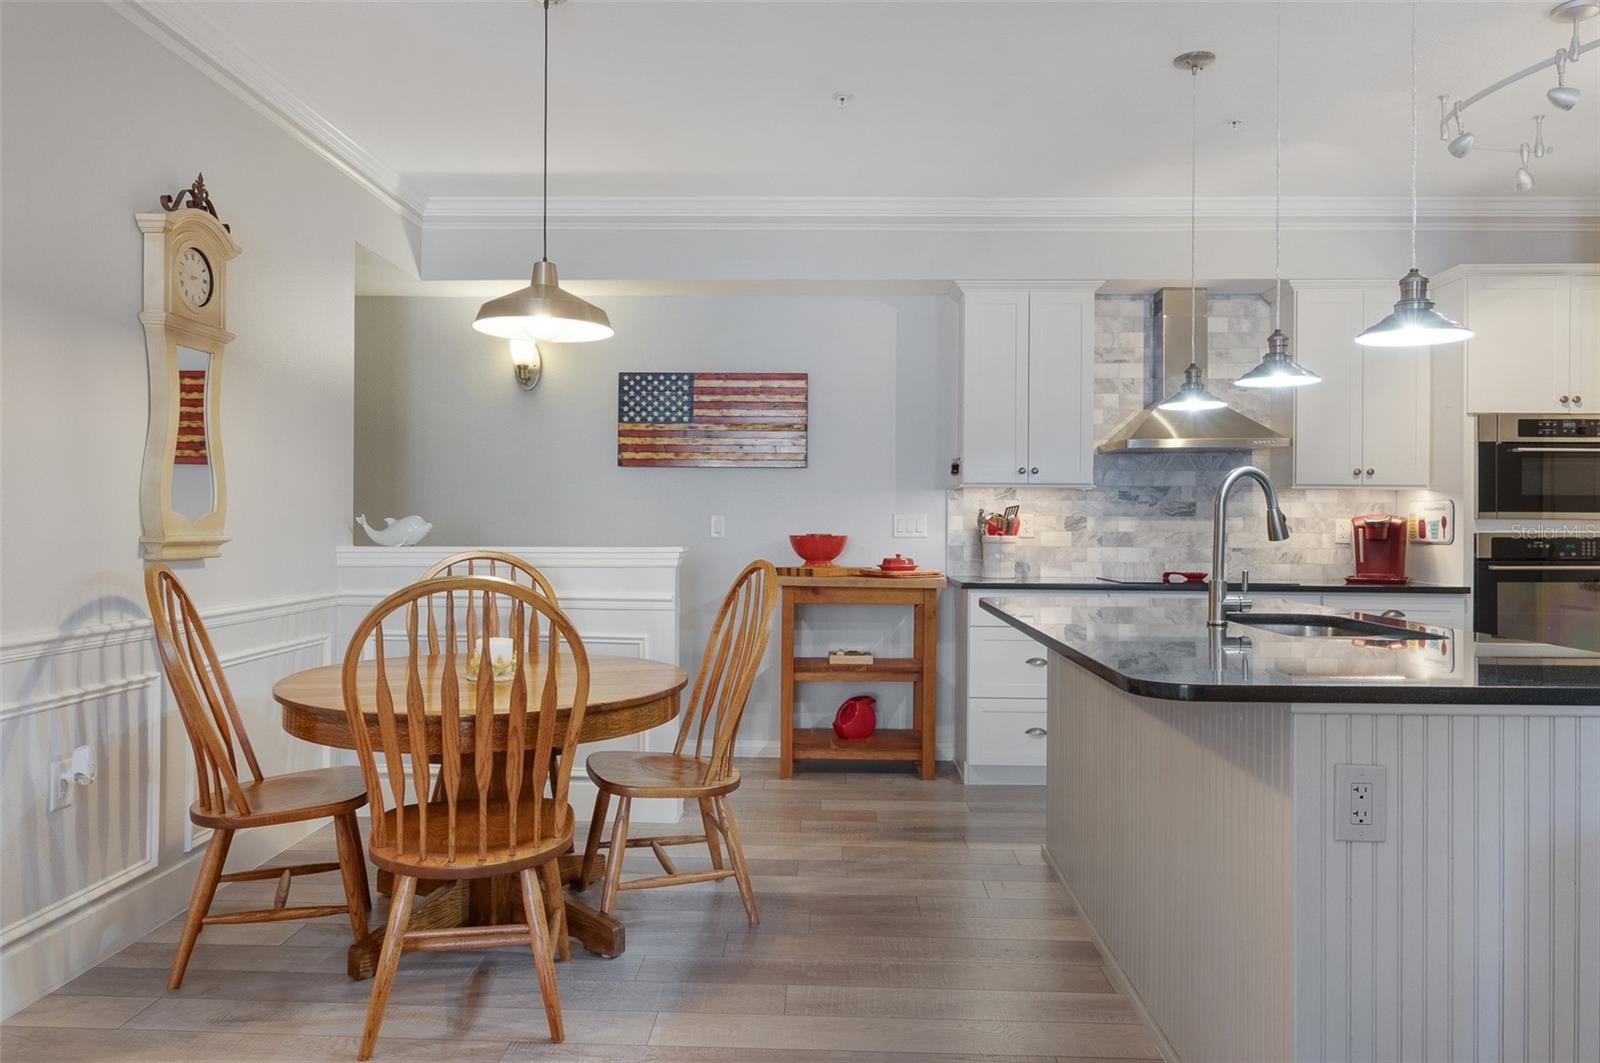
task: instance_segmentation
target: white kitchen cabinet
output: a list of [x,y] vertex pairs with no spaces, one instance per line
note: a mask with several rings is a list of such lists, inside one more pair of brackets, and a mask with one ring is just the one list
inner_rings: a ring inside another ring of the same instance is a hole
[[1100,282],[1004,286],[970,283],[956,286],[962,305],[962,354],[960,410],[960,477],[962,484],[1024,484],[1086,486],[1093,482],[1093,434],[1092,411],[1094,336],[1094,293]]
[[1464,344],[1467,385],[1467,412],[1476,414],[1600,412],[1600,266],[1489,267],[1465,266],[1442,273],[1439,299],[1476,334]]
[[1429,482],[1430,359],[1426,349],[1365,348],[1355,343],[1355,335],[1393,310],[1395,286],[1299,284],[1295,286],[1292,314],[1295,337],[1292,353],[1297,361],[1321,375],[1323,382],[1295,390],[1294,482],[1301,487],[1423,487]]
[[1572,409],[1582,412],[1600,412],[1600,272],[1573,276],[1571,280],[1571,347],[1570,370]]

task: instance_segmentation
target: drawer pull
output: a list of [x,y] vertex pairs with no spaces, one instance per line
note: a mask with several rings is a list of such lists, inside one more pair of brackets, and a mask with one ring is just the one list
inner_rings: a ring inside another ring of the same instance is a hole
[[1047,736],[1047,729],[1039,727],[1030,727],[1023,732],[1028,736],[1037,737]]
[[1037,667],[1046,665],[1047,663],[1046,659],[1041,657],[1030,657],[1025,660],[1026,664]]

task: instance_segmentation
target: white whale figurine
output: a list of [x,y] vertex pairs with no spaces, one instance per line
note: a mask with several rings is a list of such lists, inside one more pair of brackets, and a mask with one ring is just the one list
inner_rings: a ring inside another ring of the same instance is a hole
[[367,523],[363,514],[356,518],[357,522],[374,543],[388,547],[414,546],[421,542],[432,530],[432,524],[417,515],[412,515],[398,521],[393,517],[385,517],[385,527],[376,530]]

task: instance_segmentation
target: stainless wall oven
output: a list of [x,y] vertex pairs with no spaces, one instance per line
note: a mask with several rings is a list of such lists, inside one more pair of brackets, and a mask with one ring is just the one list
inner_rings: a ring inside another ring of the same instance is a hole
[[1533,415],[1487,415],[1478,417],[1478,511],[1481,518],[1525,518],[1534,517],[1600,519],[1600,415],[1557,417]]
[[1474,629],[1481,635],[1555,645],[1600,652],[1600,528],[1594,535],[1536,537],[1518,534],[1482,533],[1477,538],[1474,590]]

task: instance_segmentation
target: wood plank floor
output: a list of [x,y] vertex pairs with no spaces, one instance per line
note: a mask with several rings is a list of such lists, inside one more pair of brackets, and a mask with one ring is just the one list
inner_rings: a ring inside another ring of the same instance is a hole
[[[572,1060],[576,1063],[914,1063],[1061,1063],[1089,1059],[1158,1059],[1159,1051],[1039,855],[1043,825],[1041,788],[963,787],[946,771],[929,783],[898,770],[879,774],[811,768],[792,781],[778,780],[773,760],[741,763],[747,782],[733,797],[762,912],[761,926],[749,928],[732,881],[623,894],[618,909],[628,928],[628,952],[610,962],[582,952],[557,967],[568,1041],[549,1045],[527,950],[405,955],[387,1012],[376,1060]],[[181,992],[164,990],[181,916],[0,1026],[0,1053],[8,1063],[42,1060],[352,1060],[370,986],[343,974],[349,926],[343,919],[212,927],[201,936]],[[269,904],[274,882],[227,885],[218,893],[218,909]],[[295,903],[341,900],[337,877],[296,880]],[[332,828],[317,832],[283,859],[332,859]],[[629,876],[659,871],[648,850],[631,850]],[[679,868],[710,867],[703,850],[674,849]]]

